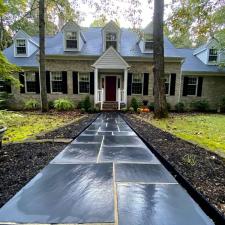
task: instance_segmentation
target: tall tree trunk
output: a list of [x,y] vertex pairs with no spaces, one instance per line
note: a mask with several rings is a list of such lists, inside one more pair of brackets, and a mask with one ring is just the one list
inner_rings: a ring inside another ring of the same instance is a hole
[[44,112],[48,111],[47,91],[46,86],[46,81],[45,62],[45,0],[39,0],[39,61],[40,67],[39,71],[40,81],[40,86],[41,102],[41,106],[42,112]]
[[154,26],[153,30],[154,52],[153,50],[154,65],[153,69],[154,77],[154,114],[156,118],[164,118],[168,116],[167,106],[165,93],[164,72],[164,45],[163,30],[163,26],[164,4],[164,0],[154,0],[154,11],[153,26]]

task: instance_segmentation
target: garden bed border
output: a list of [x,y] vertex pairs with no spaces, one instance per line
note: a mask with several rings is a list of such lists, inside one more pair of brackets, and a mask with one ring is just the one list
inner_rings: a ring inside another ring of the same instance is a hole
[[214,221],[215,225],[218,225],[225,224],[225,219],[224,215],[220,212],[199,192],[193,187],[189,181],[188,181],[166,160],[152,145],[141,135],[136,130],[127,119],[126,115],[120,113],[121,116],[126,122],[130,127],[137,135],[146,145],[154,154],[165,167],[175,178],[182,187],[186,189],[186,190],[190,195],[200,206],[207,215]]

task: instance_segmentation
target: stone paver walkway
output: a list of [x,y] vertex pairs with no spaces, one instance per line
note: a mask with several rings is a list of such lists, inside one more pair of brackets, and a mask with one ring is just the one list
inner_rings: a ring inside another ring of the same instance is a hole
[[176,181],[172,176],[160,163],[157,159],[139,138],[124,121],[118,114],[103,114],[78,137],[69,145],[7,203],[0,210],[0,222],[33,223],[47,224],[51,223],[76,224],[108,224],[131,225],[209,225],[214,224],[181,186]]

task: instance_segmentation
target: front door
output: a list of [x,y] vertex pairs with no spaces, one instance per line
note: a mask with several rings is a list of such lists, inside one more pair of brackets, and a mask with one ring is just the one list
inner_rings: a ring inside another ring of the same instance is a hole
[[105,89],[106,93],[106,101],[116,101],[116,76],[106,76],[106,85]]

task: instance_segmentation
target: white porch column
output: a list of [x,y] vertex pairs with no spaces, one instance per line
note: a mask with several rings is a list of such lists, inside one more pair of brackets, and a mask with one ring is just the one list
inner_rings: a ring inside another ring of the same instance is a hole
[[127,108],[127,88],[128,76],[128,72],[127,68],[125,69],[124,70],[124,102]]
[[97,97],[98,93],[98,70],[99,69],[95,68],[94,73],[94,103],[97,104],[98,100],[98,95]]

